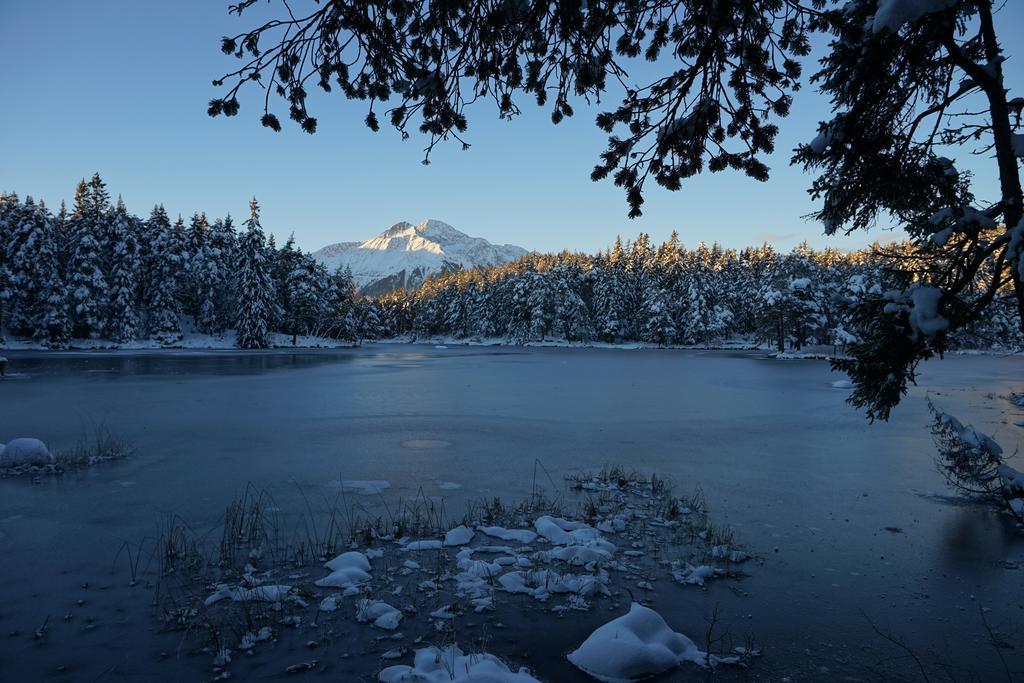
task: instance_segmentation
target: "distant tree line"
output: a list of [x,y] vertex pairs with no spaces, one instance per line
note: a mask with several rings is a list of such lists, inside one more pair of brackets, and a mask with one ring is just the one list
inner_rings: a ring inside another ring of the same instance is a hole
[[[914,243],[901,243],[855,251],[815,250],[803,244],[784,254],[767,245],[737,251],[702,243],[688,250],[675,234],[658,247],[645,234],[598,254],[530,254],[515,262],[485,269],[460,270],[432,277],[415,291],[398,290],[371,300],[359,294],[349,271],[331,272],[288,240],[280,249],[263,232],[255,199],[248,219],[237,232],[230,216],[210,222],[202,212],[172,221],[160,205],[144,220],[130,214],[120,199],[112,206],[104,184],[97,174],[79,184],[71,213],[62,206],[55,216],[40,202],[0,194],[0,329],[59,349],[75,338],[102,338],[121,343],[148,337],[173,347],[188,330],[217,336],[234,329],[240,348],[266,348],[271,333],[318,336],[348,341],[393,337],[498,338],[516,344],[553,339],[670,345],[708,345],[740,338],[784,350],[816,345],[854,348],[882,334],[904,314],[899,294],[923,279]],[[1024,344],[1010,291],[989,306],[989,314],[951,333],[951,347],[1018,349]],[[964,300],[988,295],[992,273],[983,268]],[[880,309],[867,316],[861,313],[874,301]]]
[[[592,255],[565,252],[553,255],[531,254],[513,263],[481,270],[458,271],[431,278],[415,292],[396,291],[380,298],[380,323],[387,334],[409,334],[417,336],[498,337],[517,343],[556,338],[572,341],[641,342],[663,345],[706,345],[737,337],[782,349],[800,349],[808,345],[832,345],[840,348],[860,343],[871,327],[856,315],[859,304],[907,286],[915,278],[912,243],[902,243],[849,252],[827,249],[816,252],[805,243],[784,254],[767,245],[737,251],[701,243],[694,249],[685,248],[675,233],[657,248],[644,233],[625,245],[619,239],[608,252]],[[989,316],[953,333],[950,344],[963,348],[1019,348],[1024,340],[1017,324],[1012,297],[997,300]],[[980,279],[970,296],[984,296],[986,283]]]
[[219,336],[231,328],[236,330],[239,348],[266,348],[270,332],[356,340],[361,326],[372,328],[375,308],[360,301],[350,273],[342,271],[331,273],[288,240],[280,249],[262,232],[256,200],[251,201],[249,217],[238,233],[230,216],[210,221],[204,213],[195,213],[187,223],[180,215],[174,222],[159,204],[145,220],[129,213],[120,199],[114,205],[99,174],[78,184],[70,213],[62,203],[56,215],[30,197],[21,202],[15,194],[0,194],[0,332],[31,339],[56,349],[66,347],[72,338],[104,338],[120,344],[150,337],[170,347],[179,343],[187,330]]

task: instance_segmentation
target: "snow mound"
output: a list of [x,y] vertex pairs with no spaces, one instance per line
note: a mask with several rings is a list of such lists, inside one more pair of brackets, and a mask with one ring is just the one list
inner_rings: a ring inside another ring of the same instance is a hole
[[443,650],[433,647],[420,649],[415,652],[413,666],[399,665],[389,667],[381,671],[378,678],[383,683],[540,683],[524,669],[514,672],[497,657],[487,653],[466,655],[456,646],[449,646]]
[[374,626],[387,630],[395,630],[398,626],[403,617],[402,612],[386,602],[367,599],[361,599],[356,606],[356,620],[362,623],[372,622]]
[[575,594],[584,597],[589,597],[600,594],[608,595],[608,574],[603,571],[595,575],[583,574],[560,574],[553,570],[541,569],[534,571],[512,571],[500,576],[497,581],[505,591],[514,594],[526,594],[542,602],[547,600],[552,594],[563,593]]
[[468,544],[472,539],[475,531],[463,525],[446,532],[444,539],[444,546],[460,546]]
[[361,570],[365,572],[371,571],[371,566],[366,555],[357,551],[349,551],[339,555],[323,565],[334,572],[346,568],[352,568]]
[[698,649],[694,642],[684,635],[674,632],[657,612],[633,602],[628,613],[596,629],[568,658],[571,663],[589,675],[606,683],[627,683],[662,673],[684,662],[692,662],[703,667],[707,665],[707,655]]
[[680,583],[686,585],[704,586],[705,582],[723,574],[722,570],[709,565],[698,565],[700,566],[687,565],[686,569],[676,569],[672,571],[672,575],[675,580]]
[[24,465],[37,466],[52,464],[55,459],[46,446],[41,440],[33,438],[15,438],[7,443],[6,446],[0,447],[0,467],[16,467]]
[[355,551],[351,551],[339,555],[325,564],[328,569],[332,570],[331,574],[316,581],[315,585],[322,587],[351,588],[367,582],[371,579],[369,572],[371,569],[369,561],[363,553]]
[[315,581],[315,585],[319,587],[350,588],[369,581],[371,577],[368,573],[360,569],[353,567],[345,567],[336,570],[327,576]]
[[538,518],[534,525],[537,533],[550,541],[553,545],[589,545],[601,548],[609,552],[614,552],[615,546],[602,538],[598,530],[582,522],[572,521],[544,515]]

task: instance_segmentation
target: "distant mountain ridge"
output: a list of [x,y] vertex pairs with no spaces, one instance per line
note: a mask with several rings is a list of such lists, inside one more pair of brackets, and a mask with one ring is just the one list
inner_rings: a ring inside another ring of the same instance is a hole
[[472,237],[441,221],[428,219],[416,225],[406,222],[399,222],[372,238],[363,242],[341,242],[329,245],[312,253],[313,257],[332,271],[339,267],[349,267],[357,285],[366,296],[374,296],[401,288],[411,289],[420,286],[429,276],[456,270],[498,265],[515,260],[529,253],[523,247],[506,244],[494,244],[485,239]]

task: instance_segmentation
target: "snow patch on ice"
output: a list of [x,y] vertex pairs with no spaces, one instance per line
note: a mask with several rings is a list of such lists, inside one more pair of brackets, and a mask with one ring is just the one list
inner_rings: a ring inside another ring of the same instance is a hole
[[0,447],[0,467],[17,467],[26,465],[33,466],[43,466],[54,463],[55,459],[46,446],[40,439],[26,437],[13,439],[4,446]]
[[283,601],[291,596],[292,586],[286,585],[270,585],[247,588],[242,587],[232,588],[222,585],[204,601],[206,605],[211,605],[223,599],[229,599],[236,602],[263,602],[278,603]]
[[533,542],[537,538],[537,534],[532,531],[525,529],[509,529],[499,526],[478,526],[477,530],[486,535],[506,541],[515,541],[524,544],[528,544]]
[[395,630],[398,626],[403,617],[402,612],[393,606],[383,601],[366,599],[361,599],[356,606],[356,620],[362,623],[372,622],[374,626],[386,630]]
[[463,525],[450,530],[445,534],[444,541],[444,546],[460,546],[468,544],[472,539],[475,531]]
[[486,653],[471,654],[467,655],[456,646],[449,646],[442,650],[436,647],[420,649],[415,652],[413,666],[399,665],[386,668],[380,672],[378,679],[384,683],[540,683],[523,668],[514,672],[496,656]]
[[579,647],[568,655],[568,660],[580,670],[605,683],[627,683],[656,675],[669,670],[684,662],[691,662],[703,667],[707,666],[707,654],[698,649],[691,639],[672,630],[656,611],[633,602],[628,613],[605,624],[594,631]]
[[378,495],[391,486],[390,482],[385,480],[343,480],[340,485],[343,490],[350,491],[362,495]]

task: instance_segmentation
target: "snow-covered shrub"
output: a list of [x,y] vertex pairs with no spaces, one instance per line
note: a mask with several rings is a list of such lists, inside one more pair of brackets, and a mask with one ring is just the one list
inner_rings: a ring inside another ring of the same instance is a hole
[[938,450],[938,468],[949,484],[960,491],[986,499],[1004,508],[1020,520],[1024,522],[1024,475],[1005,463],[1002,449],[993,438],[969,425],[964,425],[955,417],[939,410],[930,400],[929,407],[933,417],[932,431]]

